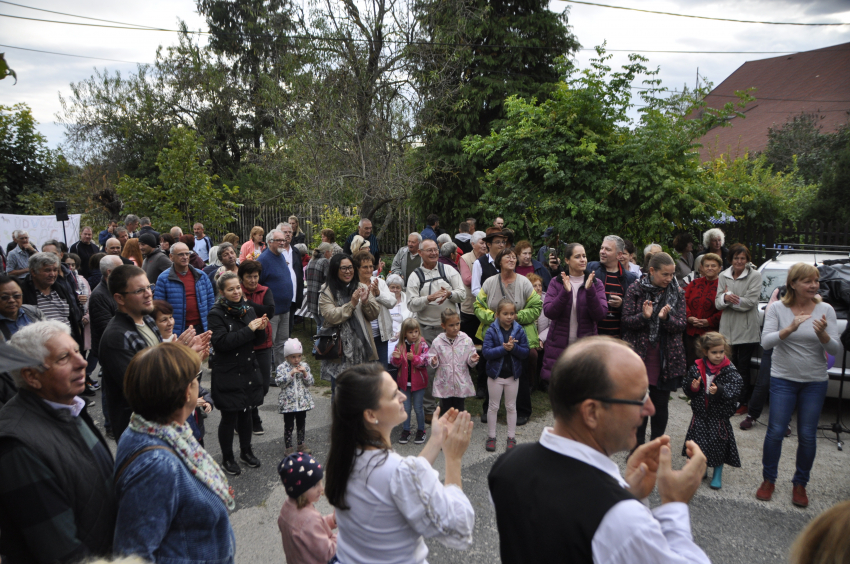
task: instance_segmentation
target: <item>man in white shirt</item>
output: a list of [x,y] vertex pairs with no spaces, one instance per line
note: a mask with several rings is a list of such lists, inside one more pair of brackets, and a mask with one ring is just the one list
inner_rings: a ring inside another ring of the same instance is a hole
[[[521,445],[501,456],[490,471],[489,482],[500,534],[502,563],[609,563],[613,564],[710,563],[707,555],[692,541],[688,503],[699,486],[706,469],[706,458],[695,442],[687,441],[689,460],[681,471],[672,471],[670,439],[665,435],[638,448],[628,460],[624,478],[610,456],[636,446],[636,431],[646,417],[655,413],[648,395],[648,379],[643,362],[626,344],[610,337],[586,337],[570,347],[554,366],[549,388],[556,426],[544,429],[539,442]],[[657,483],[662,505],[652,510],[644,502]],[[517,507],[534,507],[535,511],[517,511]]]

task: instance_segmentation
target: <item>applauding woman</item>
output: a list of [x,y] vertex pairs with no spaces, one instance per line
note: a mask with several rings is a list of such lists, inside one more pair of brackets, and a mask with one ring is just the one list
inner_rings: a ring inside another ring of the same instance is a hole
[[568,346],[580,338],[597,334],[597,323],[608,315],[608,305],[603,283],[595,278],[595,273],[586,271],[587,259],[584,247],[576,242],[566,246],[566,266],[569,273],[563,272],[550,283],[543,305],[543,313],[549,320],[548,337],[544,353],[541,381],[548,383],[552,368],[560,355]]
[[[336,509],[338,529],[337,559],[343,563],[425,564],[428,551],[424,538],[433,538],[449,548],[468,549],[473,543],[474,509],[462,491],[461,462],[470,440],[473,425],[467,412],[458,413],[454,408],[440,417],[439,407],[435,410],[430,438],[418,456],[403,457],[392,451],[390,439],[391,430],[407,419],[404,404],[405,397],[391,376],[378,364],[361,364],[339,374],[332,413],[331,444],[325,471],[327,499]],[[439,474],[432,466],[441,450],[445,458],[445,484],[440,483]]]
[[[624,300],[622,321],[623,327],[623,340],[629,343],[645,363],[649,382],[649,394],[656,411],[652,417],[651,440],[664,435],[668,417],[668,404],[670,392],[679,388],[686,371],[684,348],[682,334],[686,327],[686,308],[684,295],[675,278],[675,263],[668,253],[660,252],[653,255],[648,264],[649,272],[629,286]],[[637,444],[644,444],[648,417],[637,432]]]
[[359,282],[368,287],[370,294],[380,306],[378,318],[371,321],[371,330],[374,343],[377,350],[379,363],[386,368],[388,364],[388,344],[393,338],[393,325],[391,313],[392,308],[396,306],[397,302],[396,296],[391,292],[383,279],[372,275],[375,267],[373,255],[364,249],[354,254],[351,258],[359,277]]
[[234,431],[238,431],[241,453],[240,460],[250,467],[255,468],[262,465],[251,450],[252,426],[251,409],[263,404],[263,380],[254,347],[265,343],[267,338],[266,329],[269,321],[267,316],[257,317],[254,310],[245,299],[238,275],[232,272],[226,272],[219,277],[217,284],[220,296],[208,315],[208,325],[212,333],[211,342],[214,352],[211,361],[211,388],[214,404],[221,412],[218,436],[223,458],[222,466],[228,474],[237,475],[242,472],[234,457],[233,450]]

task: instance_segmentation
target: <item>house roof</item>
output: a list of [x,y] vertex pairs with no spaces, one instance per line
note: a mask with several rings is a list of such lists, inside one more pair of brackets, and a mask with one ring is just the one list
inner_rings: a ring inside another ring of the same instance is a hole
[[720,108],[727,102],[737,102],[735,91],[757,88],[752,94],[757,99],[748,104],[744,111],[745,119],[737,117],[730,120],[731,127],[716,127],[700,139],[703,146],[700,150],[701,159],[705,161],[725,153],[733,157],[764,150],[767,144],[769,127],[782,125],[800,112],[819,114],[822,133],[834,132],[843,124],[847,123],[850,110],[850,42],[820,49],[754,61],[746,62],[707,95],[705,99],[709,107]]

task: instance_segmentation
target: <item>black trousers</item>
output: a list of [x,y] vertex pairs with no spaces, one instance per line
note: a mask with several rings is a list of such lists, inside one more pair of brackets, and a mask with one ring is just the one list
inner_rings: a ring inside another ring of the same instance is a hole
[[448,398],[440,398],[440,413],[442,414],[446,413],[449,409],[453,407],[461,412],[465,410],[465,398],[452,397]]
[[739,397],[739,403],[743,405],[747,405],[753,392],[754,386],[752,382],[750,366],[752,356],[759,344],[760,343],[745,343],[732,346],[732,353],[730,360],[734,365],[743,379],[743,385],[741,393]]
[[655,415],[649,417],[645,417],[642,424],[637,431],[637,444],[640,445],[646,443],[646,431],[649,420],[651,420],[651,429],[650,440],[654,440],[664,434],[668,420],[668,404],[671,391],[665,390],[660,390],[655,386],[649,385],[649,396],[655,408]]
[[218,430],[218,437],[222,453],[223,460],[234,460],[233,446],[234,430],[238,431],[241,452],[251,451],[252,426],[250,409],[240,411],[221,411],[221,418]]
[[[261,377],[263,384],[263,395],[266,396],[270,387],[273,349],[273,346],[266,349],[255,350],[255,355],[258,362]],[[257,406],[251,408],[252,424],[257,425],[262,423]]]
[[286,448],[290,448],[294,446],[292,440],[293,428],[297,426],[297,445],[304,445],[306,427],[305,429],[307,411],[299,411],[297,412],[288,412],[283,414],[285,426],[284,433],[285,444]]
[[759,418],[769,395],[770,382],[771,378],[772,354],[774,349],[763,351],[759,372],[757,381],[748,403],[748,415],[755,419]]

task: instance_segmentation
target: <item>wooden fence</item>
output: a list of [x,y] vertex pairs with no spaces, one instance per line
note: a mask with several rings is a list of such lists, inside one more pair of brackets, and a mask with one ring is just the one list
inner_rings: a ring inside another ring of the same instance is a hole
[[775,256],[776,252],[768,249],[775,248],[779,245],[791,245],[800,244],[813,245],[846,246],[850,245],[850,223],[826,223],[817,221],[795,224],[789,221],[774,226],[766,227],[756,226],[742,222],[731,223],[716,226],[724,231],[727,246],[737,242],[745,244],[750,250],[753,264],[759,265]]
[[[205,225],[206,230],[216,244],[226,233],[232,232],[238,235],[241,243],[247,241],[254,226],[261,226],[266,233],[293,215],[298,217],[301,229],[305,232],[308,243],[312,240],[315,230],[322,230],[321,215],[326,207],[314,205],[294,205],[290,206],[268,205],[245,205],[238,209],[236,219],[228,224],[212,225]],[[408,235],[413,231],[421,231],[425,224],[405,206],[393,209],[388,209],[373,221],[373,227],[376,234],[380,232],[389,213],[389,220],[379,240],[383,255],[393,254],[402,246],[406,245]],[[351,217],[356,215],[350,206],[336,207],[345,216]],[[342,244],[350,233],[337,233],[338,244]]]

